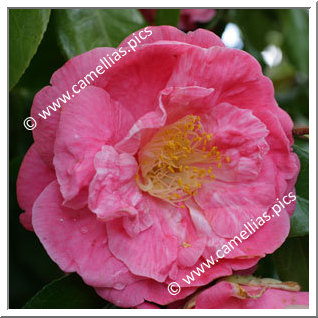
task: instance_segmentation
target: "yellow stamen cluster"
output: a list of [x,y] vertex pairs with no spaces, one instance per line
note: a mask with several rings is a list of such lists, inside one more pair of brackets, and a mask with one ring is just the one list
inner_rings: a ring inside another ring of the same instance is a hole
[[[152,139],[142,150],[139,155],[139,171],[142,173],[136,175],[136,181],[141,189],[178,207],[185,208],[183,202],[196,195],[204,182],[211,181],[215,178],[213,170],[222,168],[222,159],[217,147],[213,143],[213,135],[205,133],[199,116],[189,115],[159,131]],[[225,157],[223,161],[230,162],[230,157]]]

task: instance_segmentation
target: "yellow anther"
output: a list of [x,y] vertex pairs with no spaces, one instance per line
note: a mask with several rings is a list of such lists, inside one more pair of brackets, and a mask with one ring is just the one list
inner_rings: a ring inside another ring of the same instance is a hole
[[175,170],[170,166],[168,166],[169,171],[172,171],[170,172],[175,173]]
[[182,244],[184,248],[192,247],[190,246],[192,245],[185,242],[182,243],[184,244]]
[[211,175],[210,177],[211,179],[215,179],[215,175]]
[[229,164],[230,160],[230,157],[228,156],[226,156],[226,160]]
[[191,196],[195,196],[203,184],[214,178],[212,174],[212,166],[221,166],[222,162],[229,162],[229,158],[222,155],[216,146],[207,146],[213,135],[205,132],[199,116],[188,115],[168,126],[159,130],[143,148],[139,155],[139,168],[136,177],[136,182],[142,191],[146,191],[150,194],[166,201],[178,208],[186,208],[186,202]]
[[222,168],[222,163],[220,163],[222,162],[218,163],[218,168]]
[[181,205],[180,208],[185,209],[185,206],[183,205]]
[[195,137],[193,140],[194,142],[199,140],[200,137]]

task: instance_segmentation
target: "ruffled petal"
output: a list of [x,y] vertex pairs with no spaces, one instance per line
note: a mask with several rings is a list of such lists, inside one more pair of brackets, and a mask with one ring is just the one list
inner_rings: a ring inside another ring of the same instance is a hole
[[[68,205],[74,208],[79,208],[84,206],[87,202],[88,187],[95,174],[94,163],[94,157],[104,144],[114,144],[124,136],[132,124],[132,118],[129,113],[120,105],[116,102],[111,100],[108,94],[100,88],[94,87],[88,87],[75,99],[69,103],[62,113],[55,144],[55,149],[54,164],[56,171],[57,178],[61,187],[61,191],[66,202],[72,200]],[[86,201],[76,199],[81,194],[81,190],[86,192]]]
[[176,295],[171,295],[167,289],[168,285],[156,282],[152,280],[143,280],[129,285],[121,291],[113,289],[105,288],[97,288],[96,290],[99,295],[103,298],[120,307],[134,307],[139,305],[147,301],[157,303],[155,304],[165,305],[176,300],[185,298],[197,289],[192,287],[181,289],[180,293]]
[[20,214],[20,221],[25,228],[32,231],[33,229],[31,220],[32,216],[32,209],[34,202],[36,199],[49,183],[55,179],[55,175],[54,170],[50,169],[48,165],[47,166],[38,153],[36,148],[34,144],[33,144],[28,151],[25,156],[20,168],[17,180],[17,199],[21,209],[25,211],[24,213]]
[[[203,213],[213,232],[211,242],[218,241],[218,246],[213,249],[213,253],[216,253],[216,248],[220,248],[235,236],[240,236],[240,232],[244,230],[247,233],[248,239],[244,240],[228,254],[225,258],[233,258],[246,255],[262,257],[274,251],[283,243],[287,236],[289,231],[288,205],[286,209],[282,209],[278,217],[271,208],[277,203],[277,199],[283,199],[279,195],[276,186],[276,174],[271,173],[276,169],[273,161],[268,156],[263,160],[263,165],[258,179],[249,183],[230,184],[218,182],[212,183],[210,187],[204,186],[195,199],[205,212]],[[249,222],[253,228],[249,230]]]
[[89,187],[89,207],[98,217],[104,221],[108,221],[125,215],[128,216],[135,216],[139,213],[135,208],[142,199],[142,195],[135,181],[135,177],[138,166],[134,157],[126,153],[118,154],[114,148],[110,146],[103,146],[101,151],[96,154],[95,159],[95,165],[96,173]]
[[194,308],[198,309],[202,308],[207,309],[273,309],[296,308],[298,304],[299,308],[308,308],[309,302],[309,293],[305,292],[289,291],[289,286],[287,282],[284,289],[284,283],[277,287],[255,286],[251,286],[227,282],[223,281],[218,283],[214,286],[207,289],[198,295],[194,303]]
[[267,127],[270,133],[268,138],[272,138],[269,143],[275,142],[277,145],[281,144],[290,147],[293,142],[291,132],[292,122],[288,114],[278,107],[274,97],[274,90],[272,82],[262,74],[262,70],[257,60],[247,53],[243,51],[234,49],[218,47],[214,47],[207,50],[202,50],[196,47],[191,47],[188,51],[184,53],[178,61],[178,65],[175,68],[167,86],[191,86],[195,85],[207,88],[214,88],[217,97],[216,102],[218,104],[224,102],[238,107],[252,110],[253,114],[261,120]]
[[[221,39],[214,33],[204,29],[198,29],[193,32],[184,33],[173,26],[153,26],[134,32],[134,33],[139,35],[143,30],[147,29],[147,32],[143,31],[149,35],[145,38],[141,44],[142,45],[154,43],[160,41],[178,42],[190,44],[196,46],[203,48],[209,48],[214,46],[218,46],[223,47],[225,46]],[[130,39],[134,39],[134,35],[130,35],[122,41],[119,47],[127,46]],[[144,38],[146,34],[141,33]]]
[[148,213],[151,213],[153,221],[151,226],[137,235],[133,237],[127,234],[120,219],[116,219],[107,223],[107,228],[109,247],[113,255],[126,264],[130,271],[135,275],[151,278],[159,282],[164,282],[168,275],[173,262],[177,259],[177,250],[178,245],[177,240],[171,233],[170,229],[163,225],[156,216],[156,214],[165,212],[161,210],[158,210],[158,206],[152,202],[154,200],[148,200],[147,205]]
[[[52,165],[54,146],[61,110],[68,107],[71,100],[78,95],[73,94],[72,87],[78,85],[74,88],[78,91],[80,85],[78,82],[81,80],[86,86],[87,82],[85,80],[86,76],[92,86],[104,87],[107,78],[110,73],[106,71],[102,74],[96,74],[96,67],[102,57],[106,57],[116,50],[113,48],[98,48],[72,58],[53,74],[50,82],[51,86],[47,86],[37,93],[34,99],[31,111],[31,115],[37,120],[37,127],[32,131],[36,147],[43,160],[48,164]],[[40,113],[43,117],[43,110],[51,114],[44,119],[38,115]],[[50,108],[46,110],[49,105],[56,109],[56,111]],[[60,106],[54,106],[53,103]],[[95,75],[90,72],[94,71]],[[87,77],[88,73],[91,76]],[[63,98],[64,103],[60,98]],[[81,91],[80,95],[84,92]]]
[[32,222],[35,232],[52,260],[58,264],[63,271],[68,272],[72,272],[76,271],[83,279],[85,283],[97,287],[111,287],[117,289],[123,289],[126,285],[136,280],[125,265],[111,254],[108,247],[108,241],[105,224],[97,220],[95,215],[86,208],[76,211],[62,206],[63,199],[59,191],[58,182],[54,181],[48,185],[35,202],[33,210]]

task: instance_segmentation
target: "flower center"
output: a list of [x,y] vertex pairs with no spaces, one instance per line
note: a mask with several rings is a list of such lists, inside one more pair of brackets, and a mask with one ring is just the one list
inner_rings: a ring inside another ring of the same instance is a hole
[[[211,182],[215,177],[214,170],[218,168],[222,168],[222,159],[217,147],[213,143],[213,135],[205,132],[199,116],[189,115],[164,128],[155,134],[149,143],[146,144],[140,153],[139,158],[139,168],[136,177],[136,181],[141,190],[145,191],[154,196],[162,199],[176,206],[184,208],[183,202],[196,195],[204,182]],[[225,157],[226,162],[230,161],[230,157]]]

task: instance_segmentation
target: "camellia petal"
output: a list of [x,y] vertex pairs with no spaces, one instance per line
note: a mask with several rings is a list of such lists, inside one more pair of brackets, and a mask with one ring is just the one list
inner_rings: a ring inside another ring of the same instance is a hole
[[108,241],[106,227],[103,222],[97,222],[95,216],[86,208],[76,211],[69,208],[62,207],[62,197],[59,191],[58,182],[52,181],[41,194],[35,202],[33,210],[32,222],[35,232],[41,241],[50,256],[60,267],[63,271],[68,272],[77,271],[82,277],[87,284],[97,287],[105,287],[122,288],[127,284],[136,280],[125,265],[111,254],[108,247]]
[[25,212],[20,215],[20,220],[24,227],[29,230],[33,230],[32,223],[32,210],[34,202],[47,185],[52,182],[55,178],[54,170],[50,169],[50,168],[42,159],[38,153],[36,148],[34,144],[33,144],[28,151],[24,159],[20,168],[19,173],[17,180],[17,196],[18,202],[20,206]]
[[[96,154],[104,144],[114,144],[124,136],[133,122],[132,117],[129,112],[116,102],[111,100],[108,94],[103,89],[95,87],[88,87],[75,99],[68,104],[66,109],[62,112],[58,132],[56,137],[55,148],[54,165],[63,196],[66,201],[72,200],[79,194],[82,189],[86,188],[88,194],[88,187],[94,175],[95,171],[93,161]],[[87,204],[87,200],[80,205]],[[72,206],[76,208],[73,202]]]
[[271,279],[254,279],[247,277],[240,277],[241,283],[222,281],[204,291],[188,301],[184,308],[194,308],[198,309],[202,308],[225,309],[275,309],[298,308],[308,308],[309,302],[308,292],[299,292],[300,287],[297,283],[289,282],[284,283]]

